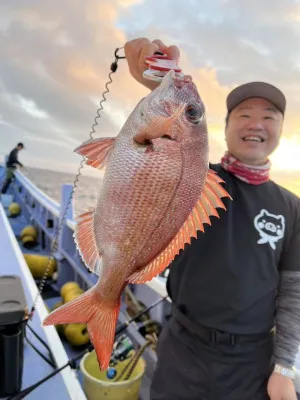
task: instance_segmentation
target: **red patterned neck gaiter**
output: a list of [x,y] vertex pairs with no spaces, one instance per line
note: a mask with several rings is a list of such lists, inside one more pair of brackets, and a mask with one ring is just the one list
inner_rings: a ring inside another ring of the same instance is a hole
[[271,163],[268,159],[265,165],[259,166],[253,166],[247,165],[241,162],[227,151],[221,159],[221,164],[224,169],[234,174],[236,177],[249,184],[258,185],[267,182],[269,179],[269,174]]

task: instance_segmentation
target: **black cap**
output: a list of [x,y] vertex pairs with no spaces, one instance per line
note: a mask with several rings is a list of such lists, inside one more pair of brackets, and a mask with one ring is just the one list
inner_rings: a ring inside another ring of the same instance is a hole
[[21,147],[25,148],[24,144],[21,142],[20,141],[17,145],[17,146],[21,146]]
[[227,110],[229,114],[232,110],[234,108],[243,101],[254,97],[258,97],[263,98],[269,101],[274,104],[279,111],[284,115],[286,106],[286,101],[285,97],[281,91],[273,85],[263,82],[251,82],[239,86],[230,92],[227,98]]

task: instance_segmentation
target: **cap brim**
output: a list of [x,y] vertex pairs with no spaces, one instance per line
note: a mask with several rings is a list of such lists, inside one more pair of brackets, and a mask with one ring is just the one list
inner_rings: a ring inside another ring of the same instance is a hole
[[252,82],[240,86],[236,88],[228,95],[227,100],[227,109],[228,113],[232,111],[235,107],[243,101],[252,98],[256,97],[263,98],[269,101],[283,114],[285,113],[286,104],[286,100],[284,95],[279,89],[274,86],[264,82]]

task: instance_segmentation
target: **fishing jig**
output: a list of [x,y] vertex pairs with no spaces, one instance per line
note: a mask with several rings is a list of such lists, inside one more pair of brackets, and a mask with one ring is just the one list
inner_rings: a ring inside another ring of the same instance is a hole
[[145,63],[149,65],[148,69],[144,71],[143,76],[147,79],[155,81],[160,82],[163,78],[170,70],[174,70],[177,77],[183,77],[182,69],[178,65],[176,60],[170,58],[165,54],[160,52],[156,52],[153,56],[145,57]]

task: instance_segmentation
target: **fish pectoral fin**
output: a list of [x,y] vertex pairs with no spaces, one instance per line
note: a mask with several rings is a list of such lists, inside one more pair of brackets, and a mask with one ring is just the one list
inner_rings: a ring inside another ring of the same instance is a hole
[[192,237],[197,238],[197,231],[201,231],[204,232],[204,223],[211,225],[210,216],[214,216],[220,218],[216,208],[220,207],[226,210],[225,206],[220,197],[227,197],[232,198],[229,194],[220,184],[223,180],[213,171],[209,169],[200,198],[192,210],[184,224],[182,226],[177,234],[163,251],[145,267],[135,272],[128,278],[128,282],[135,284],[140,283],[144,283],[151,280],[160,273],[174,260],[175,256],[179,254],[180,250],[184,249],[185,244],[190,244]]
[[113,147],[116,138],[97,138],[95,139],[88,140],[82,143],[81,145],[74,149],[74,152],[86,157],[88,159],[86,163],[88,165],[100,169],[104,167],[109,155],[109,154]]
[[94,209],[93,209],[82,214],[75,218],[76,222],[75,228],[73,236],[78,249],[80,255],[89,270],[96,274],[100,277],[101,271],[101,255],[98,250],[94,235]]
[[186,106],[184,103],[182,106],[178,107],[174,114],[168,117],[157,116],[152,119],[149,125],[146,126],[138,132],[134,137],[134,139],[137,143],[144,144],[146,141],[156,139],[163,136],[167,134],[174,140],[176,139],[174,133],[168,133],[169,129],[180,116]]

